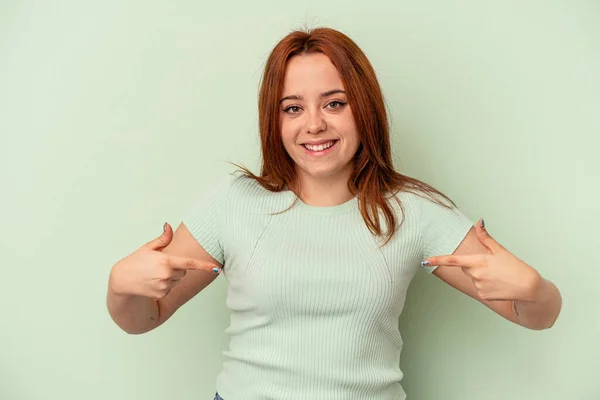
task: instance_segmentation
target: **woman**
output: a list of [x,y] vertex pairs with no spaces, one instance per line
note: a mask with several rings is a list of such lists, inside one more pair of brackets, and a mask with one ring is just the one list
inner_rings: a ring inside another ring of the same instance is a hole
[[405,399],[399,362],[402,340],[397,326],[408,286],[418,268],[424,267],[451,286],[481,302],[505,319],[533,330],[551,327],[559,314],[562,299],[555,286],[489,236],[481,219],[475,227],[446,196],[424,183],[397,173],[392,164],[388,123],[382,94],[371,64],[354,42],[339,31],[324,28],[306,32],[293,32],[278,43],[267,61],[259,97],[259,113],[263,163],[259,176],[242,168],[242,173],[226,178],[202,198],[175,232],[165,223],[164,233],[114,265],[111,272],[107,300],[111,317],[128,333],[145,333],[167,321],[174,312],[223,273],[228,282],[227,305],[231,310],[230,343],[218,382],[216,399]]

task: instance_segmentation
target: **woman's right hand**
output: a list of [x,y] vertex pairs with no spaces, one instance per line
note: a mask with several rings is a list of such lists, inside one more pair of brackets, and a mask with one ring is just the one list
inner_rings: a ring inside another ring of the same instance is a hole
[[111,270],[109,282],[109,288],[113,293],[123,296],[141,296],[156,299],[160,299],[166,296],[181,280],[186,274],[186,270],[199,270],[218,275],[220,268],[213,263],[189,258],[184,258],[164,253],[163,251],[171,242],[173,238],[173,231],[170,225],[165,223],[163,235],[147,243],[131,254],[116,263]]

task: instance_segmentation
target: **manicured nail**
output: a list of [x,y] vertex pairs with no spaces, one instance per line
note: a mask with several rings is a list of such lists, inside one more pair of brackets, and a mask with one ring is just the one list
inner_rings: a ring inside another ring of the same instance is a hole
[[483,218],[482,217],[481,223],[481,227],[484,228],[485,227],[485,223]]
[[421,264],[423,266],[429,266],[430,264],[430,262],[428,261],[422,261]]
[[212,270],[213,273],[218,274],[220,272],[220,268],[214,267]]

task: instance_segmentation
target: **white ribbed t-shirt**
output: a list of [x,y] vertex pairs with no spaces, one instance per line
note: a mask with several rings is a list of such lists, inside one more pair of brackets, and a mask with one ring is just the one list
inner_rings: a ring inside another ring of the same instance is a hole
[[[400,400],[406,397],[400,382],[403,376],[399,366],[402,341],[397,321],[404,306],[408,286],[426,256],[452,254],[472,226],[472,222],[456,208],[448,209],[413,193],[403,192],[396,195],[404,206],[405,219],[390,242],[382,248],[383,239],[375,237],[368,229],[361,216],[356,198],[338,206],[316,207],[305,204],[291,191],[274,193],[263,188],[254,180],[238,174],[227,177],[201,196],[183,222],[206,251],[224,265],[223,274],[228,283],[226,303],[231,312],[230,324],[226,331],[230,338],[228,349],[224,353],[224,362],[215,387],[224,400],[300,399],[353,400]],[[399,222],[402,215],[399,206],[392,200]],[[295,201],[295,206],[284,212]]]

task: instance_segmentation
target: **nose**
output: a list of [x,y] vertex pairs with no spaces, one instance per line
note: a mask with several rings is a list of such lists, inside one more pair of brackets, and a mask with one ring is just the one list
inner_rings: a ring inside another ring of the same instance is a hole
[[308,134],[312,134],[315,135],[321,132],[326,130],[327,126],[325,121],[323,117],[320,112],[316,111],[311,113],[308,113],[307,120],[306,130]]

